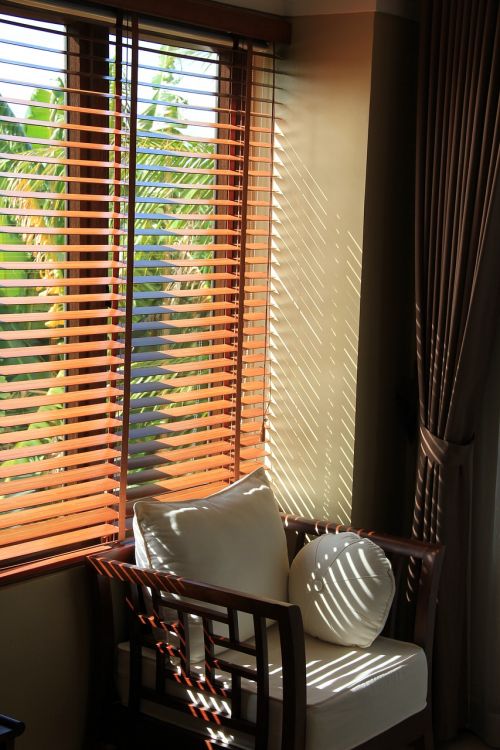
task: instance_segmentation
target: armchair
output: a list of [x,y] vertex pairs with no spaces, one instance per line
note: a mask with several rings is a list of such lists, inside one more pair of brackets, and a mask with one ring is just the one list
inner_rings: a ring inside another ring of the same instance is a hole
[[[387,750],[412,743],[426,750],[432,750],[431,703],[432,651],[437,594],[444,549],[440,546],[357,529],[357,533],[380,546],[391,561],[397,588],[384,631],[370,649],[341,648],[304,635],[299,606],[254,596],[136,566],[133,539],[106,553],[88,558],[96,591],[97,652],[92,731],[94,736],[110,732],[121,747],[144,747],[147,740],[168,740],[187,748],[254,748],[258,750]],[[291,560],[312,537],[354,529],[282,514]],[[202,618],[205,660],[194,663],[190,656],[190,616]],[[117,645],[112,600],[121,602],[127,612],[126,635]],[[242,642],[238,636],[238,611],[253,616],[254,638]],[[166,595],[176,614],[175,621],[162,615]],[[213,627],[220,622],[228,627],[228,636],[216,635]],[[178,647],[166,639],[174,634]],[[269,619],[276,624],[267,628]]]

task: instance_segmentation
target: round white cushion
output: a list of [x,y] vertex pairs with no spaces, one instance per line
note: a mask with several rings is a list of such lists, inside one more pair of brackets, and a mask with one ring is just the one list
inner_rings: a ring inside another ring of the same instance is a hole
[[369,647],[383,630],[394,597],[395,585],[391,565],[381,548],[370,540],[351,532],[344,532],[336,534],[323,534],[304,546],[296,556],[291,566],[289,577],[289,601],[300,606],[305,632],[324,641],[346,646]]

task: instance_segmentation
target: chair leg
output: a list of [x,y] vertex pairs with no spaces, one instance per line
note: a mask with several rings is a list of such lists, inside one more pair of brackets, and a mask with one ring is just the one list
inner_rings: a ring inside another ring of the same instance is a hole
[[433,731],[432,724],[429,720],[426,725],[423,733],[413,744],[414,750],[434,750],[434,736]]
[[424,750],[434,750],[434,737],[433,730],[431,722],[429,722],[426,727],[424,735]]

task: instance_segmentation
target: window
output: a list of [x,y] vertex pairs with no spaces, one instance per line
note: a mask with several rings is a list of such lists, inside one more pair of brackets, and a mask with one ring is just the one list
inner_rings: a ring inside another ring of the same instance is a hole
[[56,17],[32,12],[0,17],[0,284],[1,288],[0,447],[2,494],[0,501],[0,564],[6,566],[123,538],[133,502],[140,497],[165,501],[206,496],[262,464],[265,455],[264,432],[267,401],[267,334],[270,252],[273,107],[273,53],[255,48],[251,41],[165,28],[136,18],[109,18],[95,11],[83,19],[66,7]]

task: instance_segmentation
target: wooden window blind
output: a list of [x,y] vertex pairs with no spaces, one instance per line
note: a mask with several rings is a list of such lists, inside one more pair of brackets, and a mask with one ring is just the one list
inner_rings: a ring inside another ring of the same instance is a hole
[[0,16],[0,346],[0,475],[3,480],[0,503],[0,566],[123,537],[134,500],[144,497],[164,501],[204,497],[261,465],[265,455],[265,423],[268,390],[267,357],[274,103],[274,57],[248,40],[169,30],[136,18],[79,17],[68,11],[57,18],[24,13]]

